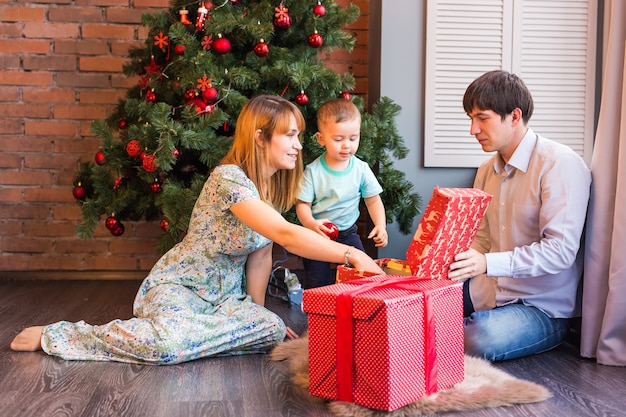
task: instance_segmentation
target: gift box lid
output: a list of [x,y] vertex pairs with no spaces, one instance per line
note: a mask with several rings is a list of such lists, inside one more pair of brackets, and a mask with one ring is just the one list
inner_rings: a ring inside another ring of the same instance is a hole
[[[367,320],[375,314],[383,307],[391,308],[420,300],[424,297],[423,290],[435,290],[452,286],[461,286],[462,284],[454,281],[423,279],[415,277],[390,275],[379,275],[327,286],[304,290],[302,308],[305,313],[336,316],[336,300],[339,294],[349,291],[359,290],[362,286],[376,283],[377,285],[367,291],[359,293],[353,298],[352,318]],[[411,289],[399,288],[397,284],[408,285]]]
[[435,187],[430,200],[406,253],[406,258],[413,275],[422,275],[424,267],[435,276],[430,277],[440,279],[444,278],[454,257],[458,253],[469,249],[486,211],[492,196],[488,193],[476,188],[449,188]]

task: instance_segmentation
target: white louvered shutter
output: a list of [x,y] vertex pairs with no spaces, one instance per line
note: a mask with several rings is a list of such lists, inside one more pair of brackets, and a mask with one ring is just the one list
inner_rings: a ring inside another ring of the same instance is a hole
[[595,0],[427,0],[426,73],[424,135],[424,163],[426,167],[476,167],[491,155],[483,152],[473,136],[469,134],[470,122],[462,107],[462,98],[466,88],[472,80],[486,71],[502,69],[518,74],[526,83],[533,95],[536,107],[529,125],[538,133],[570,146],[590,163],[594,129],[595,55],[597,5]]

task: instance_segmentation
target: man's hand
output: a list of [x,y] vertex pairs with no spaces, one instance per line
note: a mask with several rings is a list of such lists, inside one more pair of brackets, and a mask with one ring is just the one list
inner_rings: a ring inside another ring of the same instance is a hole
[[448,275],[449,279],[457,281],[464,281],[487,272],[486,258],[485,255],[474,249],[470,249],[455,256],[455,261],[450,266],[450,271]]

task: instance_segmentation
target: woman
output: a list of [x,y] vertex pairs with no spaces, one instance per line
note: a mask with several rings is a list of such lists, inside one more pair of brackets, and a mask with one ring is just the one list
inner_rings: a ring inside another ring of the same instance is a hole
[[219,354],[241,354],[268,350],[286,338],[297,337],[278,316],[263,307],[272,264],[272,240],[288,251],[307,258],[337,263],[349,262],[357,268],[382,272],[373,260],[361,251],[333,241],[305,228],[286,221],[280,213],[289,209],[297,198],[303,170],[299,137],[305,126],[303,115],[294,104],[280,97],[262,95],[252,99],[244,106],[238,119],[232,148],[210,175],[194,207],[187,235],[158,261],[140,287],[134,303],[134,317],[128,320],[116,320],[104,325],[90,325],[82,321],[76,323],[62,322],[26,328],[11,342],[11,349],[18,351],[40,350],[70,360],[103,360],[149,364],[173,364]]

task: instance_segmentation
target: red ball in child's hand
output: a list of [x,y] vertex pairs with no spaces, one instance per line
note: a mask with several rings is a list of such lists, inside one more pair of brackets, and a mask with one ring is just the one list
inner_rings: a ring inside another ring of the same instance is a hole
[[326,222],[322,225],[331,230],[329,231],[331,232],[325,232],[326,235],[332,240],[336,240],[339,234],[339,232],[338,227],[334,224],[330,222]]

